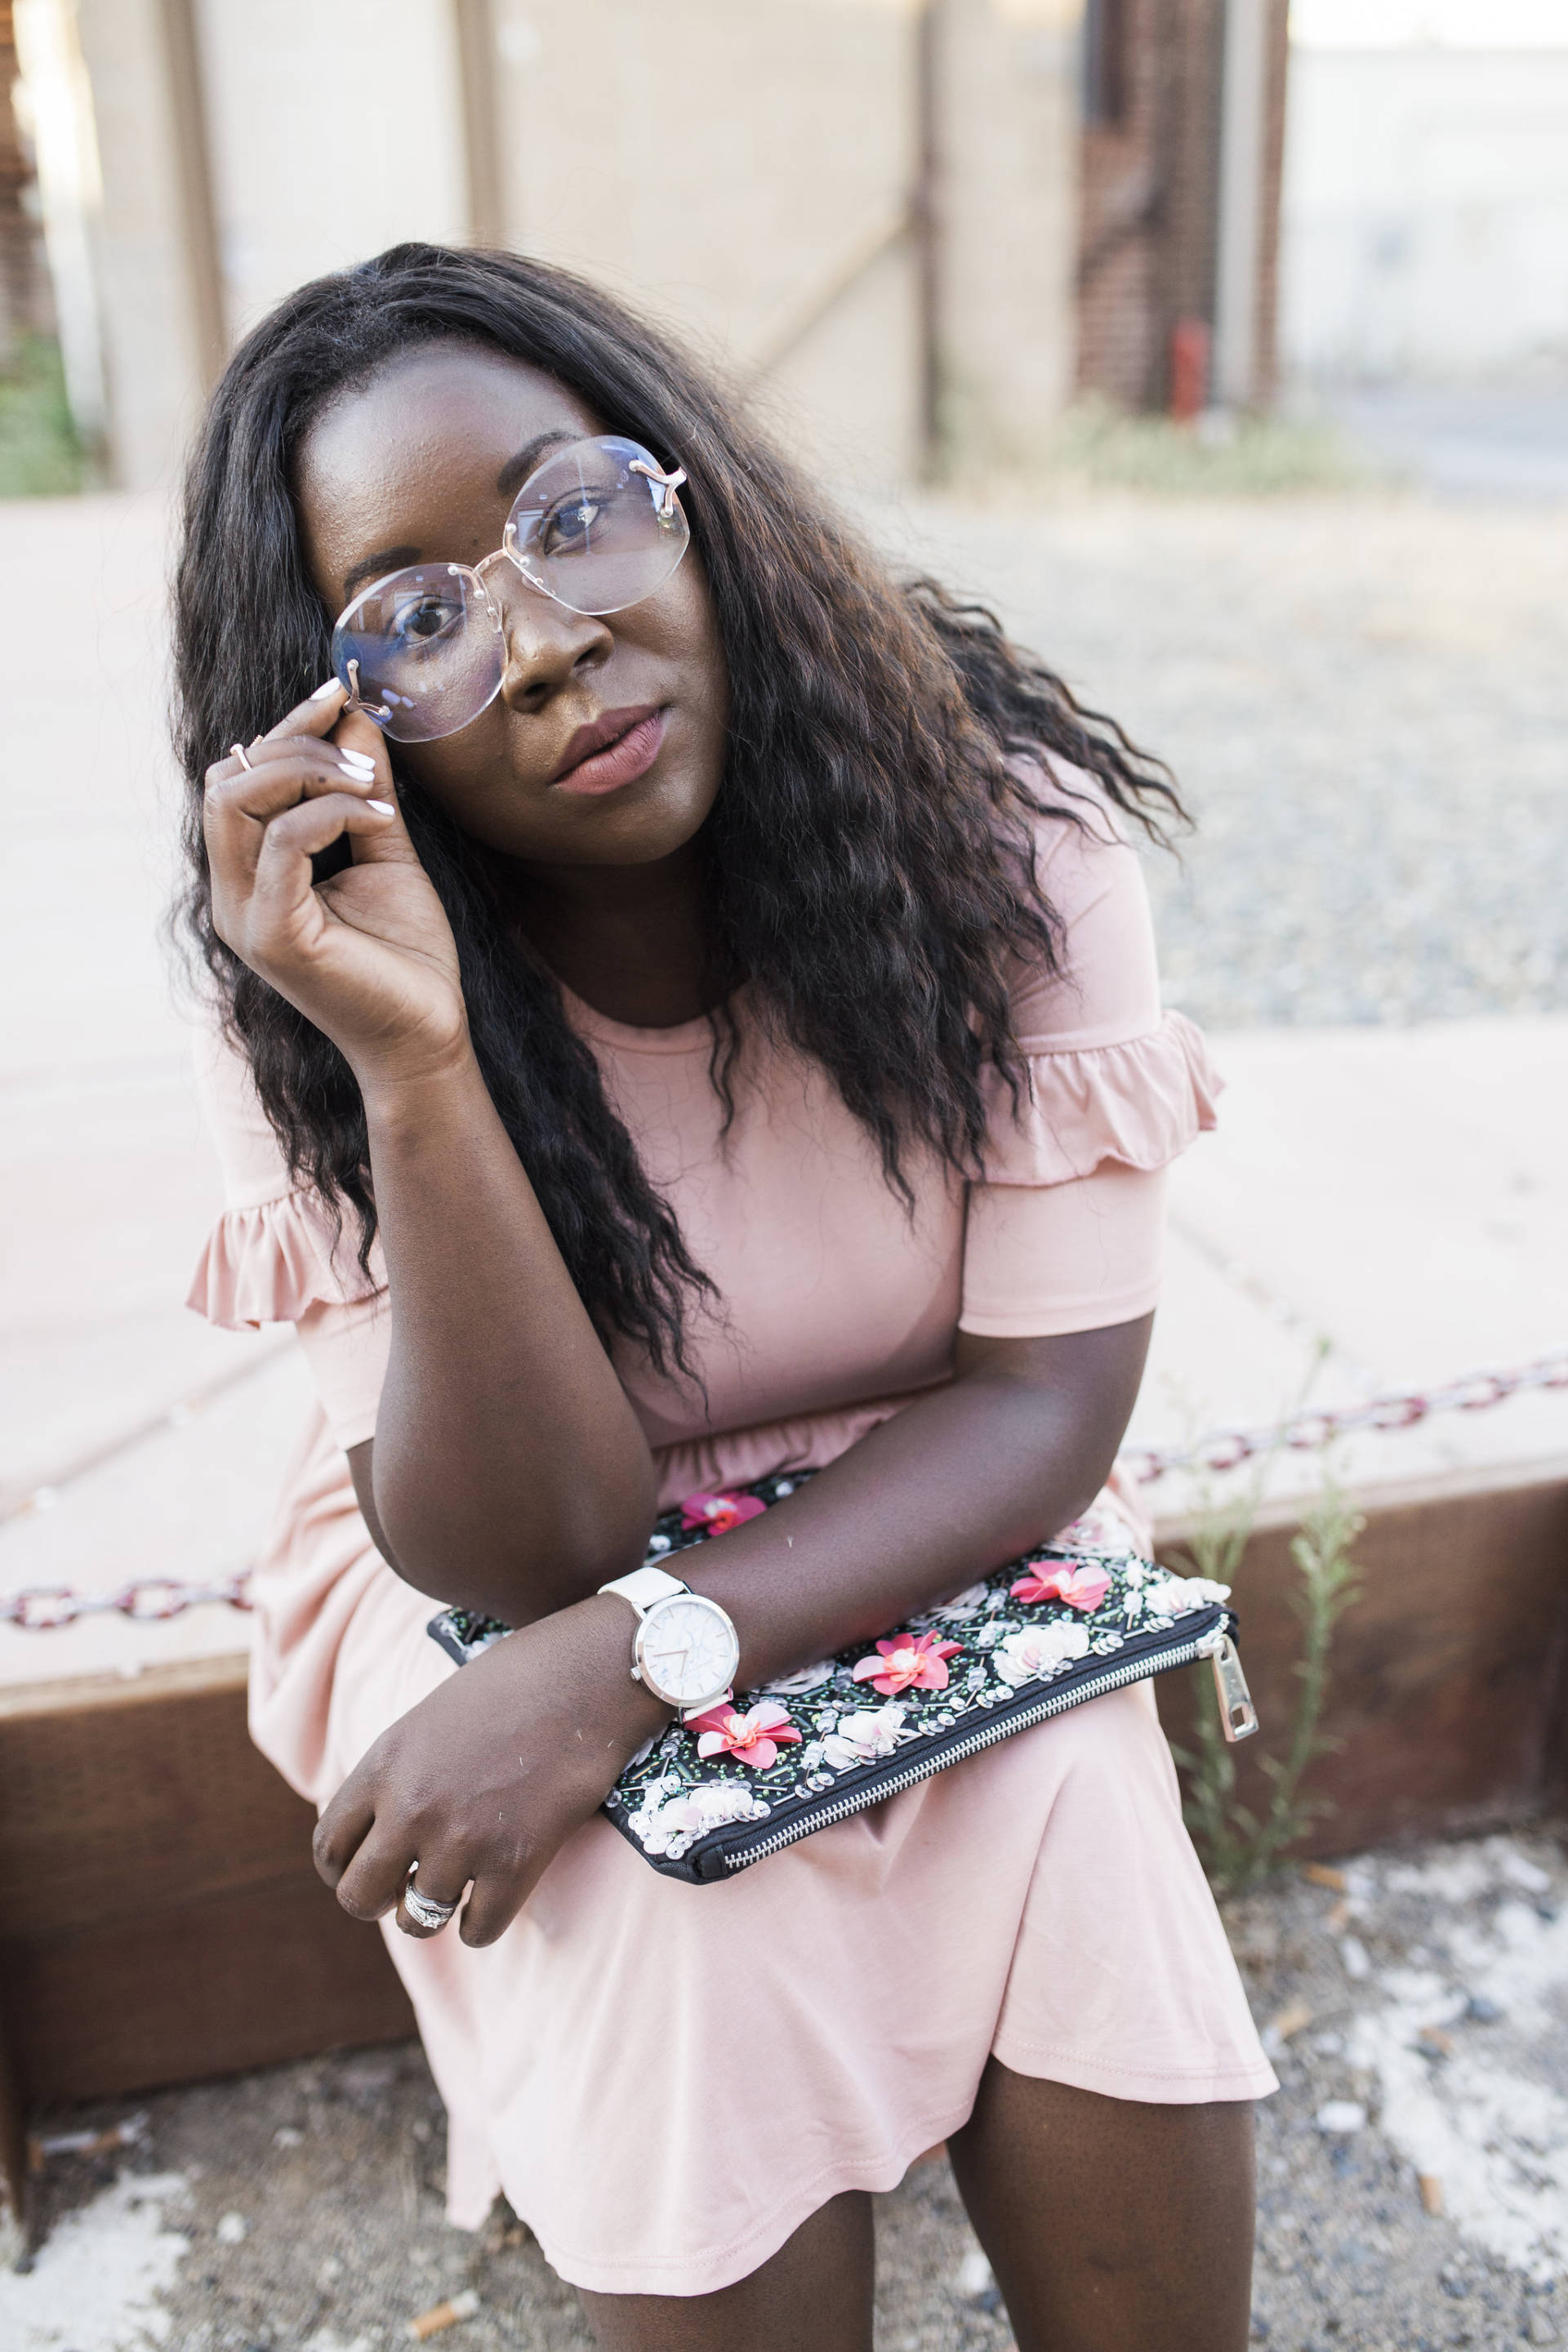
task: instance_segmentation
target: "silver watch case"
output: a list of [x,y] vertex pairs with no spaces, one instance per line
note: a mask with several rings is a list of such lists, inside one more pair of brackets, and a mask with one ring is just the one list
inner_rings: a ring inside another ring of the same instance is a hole
[[[729,1614],[716,1602],[688,1589],[656,1601],[641,1616],[634,1634],[631,1673],[656,1698],[685,1714],[701,1711],[723,1700],[731,1693],[740,1657],[740,1641]],[[661,1674],[658,1660],[668,1655],[669,1616],[678,1612],[687,1614],[698,1611],[723,1638],[724,1670],[708,1689],[680,1690],[671,1687]]]

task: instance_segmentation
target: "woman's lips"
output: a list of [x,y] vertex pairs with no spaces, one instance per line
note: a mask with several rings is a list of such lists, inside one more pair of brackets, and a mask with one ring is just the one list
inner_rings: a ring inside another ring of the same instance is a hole
[[[591,730],[581,730],[590,740],[590,748],[554,780],[550,789],[590,796],[614,791],[646,772],[658,757],[666,731],[668,709],[657,708],[640,714],[634,711],[609,714]],[[622,723],[622,730],[605,743],[602,740],[610,724]],[[601,739],[602,747],[594,745],[594,738]]]

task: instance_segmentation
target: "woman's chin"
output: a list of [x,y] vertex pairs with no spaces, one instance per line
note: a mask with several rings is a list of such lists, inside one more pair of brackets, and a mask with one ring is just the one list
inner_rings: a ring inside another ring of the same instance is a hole
[[715,792],[689,773],[662,774],[656,769],[615,791],[594,795],[571,796],[528,786],[526,799],[518,786],[485,795],[431,793],[462,831],[494,853],[521,864],[570,864],[592,866],[646,866],[677,855],[697,835],[711,809]]

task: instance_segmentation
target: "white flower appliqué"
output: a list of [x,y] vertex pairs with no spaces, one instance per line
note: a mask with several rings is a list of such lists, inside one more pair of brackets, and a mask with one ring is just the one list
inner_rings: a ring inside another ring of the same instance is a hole
[[906,1710],[895,1703],[878,1708],[847,1713],[836,1731],[826,1738],[822,1744],[823,1760],[838,1772],[891,1755],[904,1727]]
[[736,1782],[710,1782],[662,1803],[645,1804],[628,1823],[649,1854],[680,1859],[694,1837],[736,1822],[761,1820],[769,1816],[771,1807]]
[[1088,1654],[1090,1636],[1081,1622],[1055,1621],[1008,1634],[999,1644],[991,1662],[997,1676],[1014,1687],[1054,1675],[1066,1664]]
[[1152,1576],[1143,1589],[1143,1605],[1149,1613],[1163,1617],[1172,1617],[1228,1599],[1231,1587],[1203,1577],[1182,1578],[1170,1574]]

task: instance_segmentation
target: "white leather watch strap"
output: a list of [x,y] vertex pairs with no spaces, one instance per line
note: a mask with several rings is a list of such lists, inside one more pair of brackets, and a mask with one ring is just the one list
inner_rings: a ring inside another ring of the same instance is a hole
[[624,1576],[607,1582],[597,1589],[599,1592],[618,1594],[627,1600],[640,1621],[656,1602],[676,1595],[688,1592],[690,1589],[682,1580],[655,1565],[644,1565]]

